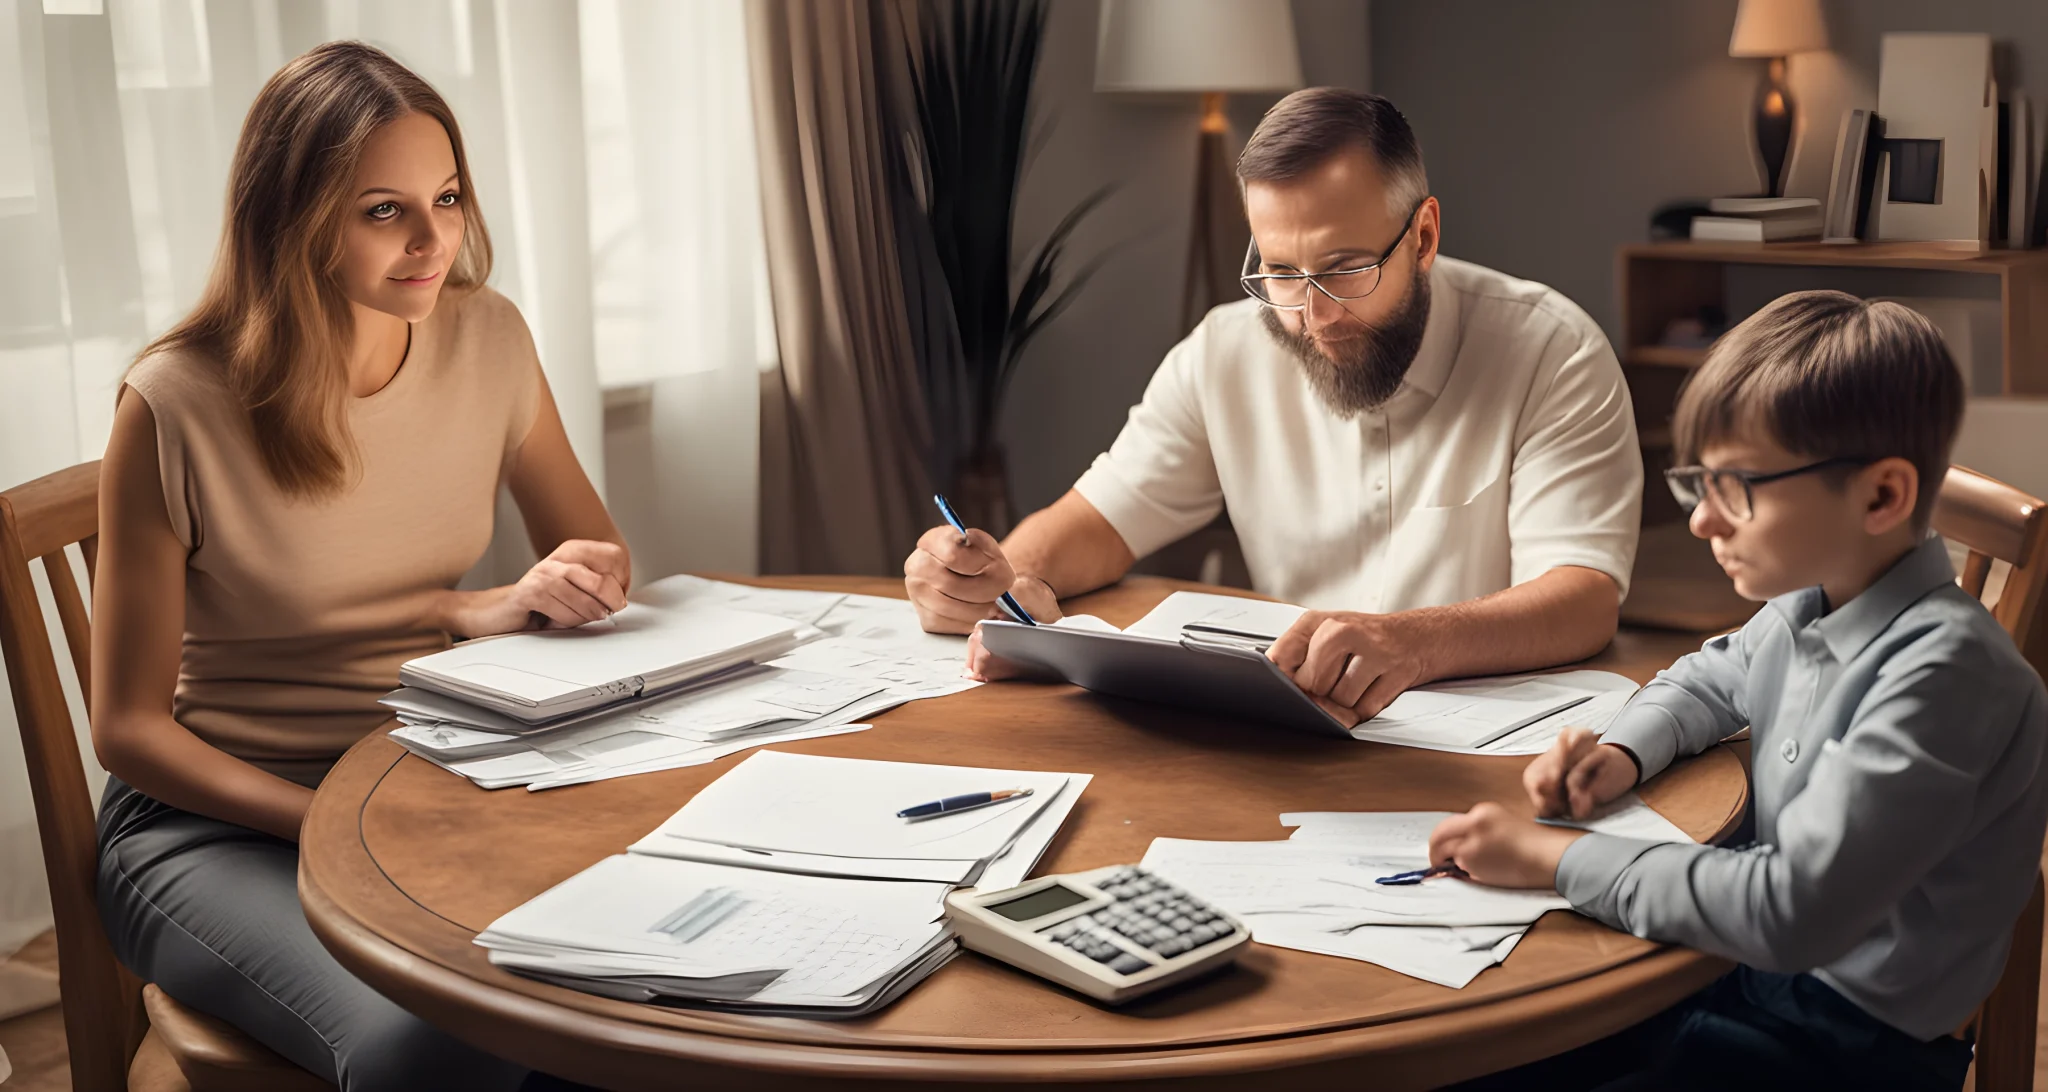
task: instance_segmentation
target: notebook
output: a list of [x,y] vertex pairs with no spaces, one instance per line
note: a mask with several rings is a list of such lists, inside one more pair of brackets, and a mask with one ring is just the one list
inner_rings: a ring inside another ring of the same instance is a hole
[[405,663],[400,672],[401,683],[456,698],[527,724],[539,724],[586,710],[676,688],[738,665],[774,659],[796,647],[807,628],[802,622],[772,615],[710,607],[671,608],[633,602],[607,620],[573,629],[529,632],[475,640]]

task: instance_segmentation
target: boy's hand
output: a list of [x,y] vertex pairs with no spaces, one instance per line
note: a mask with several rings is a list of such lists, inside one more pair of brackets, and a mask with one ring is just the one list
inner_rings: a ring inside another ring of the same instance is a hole
[[1588,832],[1548,826],[1514,816],[1498,804],[1485,801],[1463,815],[1455,815],[1440,823],[1430,837],[1429,858],[1432,865],[1454,864],[1473,881],[1497,887],[1554,889],[1558,865],[1567,847]]
[[1524,772],[1524,785],[1538,816],[1549,818],[1587,818],[1599,807],[1634,789],[1639,774],[1635,763],[1626,751],[1617,746],[1601,744],[1591,731],[1570,726],[1562,731],[1552,748],[1533,760]]

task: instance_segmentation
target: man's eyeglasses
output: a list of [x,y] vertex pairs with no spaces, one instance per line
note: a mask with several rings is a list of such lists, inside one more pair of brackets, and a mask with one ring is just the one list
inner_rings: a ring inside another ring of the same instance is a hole
[[1255,239],[1249,246],[1240,281],[1246,292],[1266,305],[1283,310],[1299,310],[1307,305],[1310,286],[1340,304],[1369,296],[1379,285],[1384,264],[1400,246],[1414,226],[1426,196],[1411,209],[1400,235],[1371,263],[1356,267],[1319,273],[1258,273],[1263,261]]
[[1665,471],[1664,476],[1673,496],[1684,510],[1690,513],[1704,500],[1711,499],[1723,514],[1736,521],[1748,521],[1754,515],[1753,490],[1755,486],[1837,467],[1847,466],[1864,467],[1878,460],[1869,458],[1846,456],[1831,458],[1783,471],[1769,473],[1732,469],[1716,469],[1698,466],[1677,467]]

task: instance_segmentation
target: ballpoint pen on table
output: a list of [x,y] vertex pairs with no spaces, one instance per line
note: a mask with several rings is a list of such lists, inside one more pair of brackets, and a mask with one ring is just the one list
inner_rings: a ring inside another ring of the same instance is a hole
[[1454,864],[1445,864],[1423,869],[1378,878],[1374,881],[1379,885],[1396,886],[1405,886],[1419,884],[1422,880],[1437,876],[1447,876],[1455,878],[1464,878],[1466,874]]
[[[1003,591],[998,600],[998,606],[1016,622],[1026,625],[1034,625],[1038,624],[1014,597],[1009,591]],[[967,529],[944,496],[935,493],[933,498],[942,516],[948,524],[961,535],[964,544],[967,540]]]
[[959,795],[916,805],[901,810],[896,813],[899,818],[913,819],[957,812],[981,807],[1015,798],[1029,796],[1035,792],[1032,788],[1000,790]]

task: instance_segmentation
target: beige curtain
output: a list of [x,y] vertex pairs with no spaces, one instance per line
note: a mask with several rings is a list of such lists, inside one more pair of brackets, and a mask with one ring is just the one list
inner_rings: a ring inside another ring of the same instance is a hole
[[747,7],[766,248],[781,366],[764,374],[761,414],[761,558],[763,572],[893,573],[936,514],[930,511],[928,461],[931,443],[900,270],[890,179],[892,147],[883,116],[883,95],[896,76],[877,67],[900,64],[899,31],[886,4],[857,0],[758,0]]

